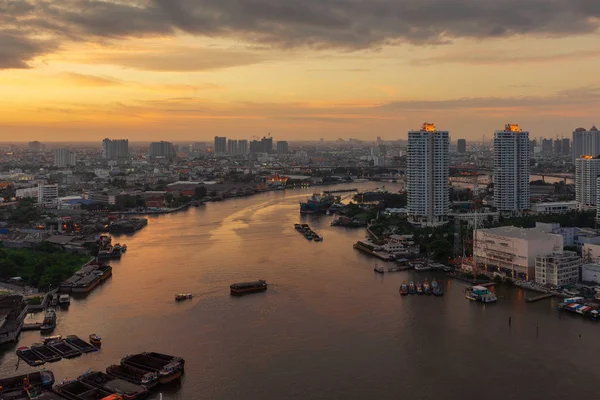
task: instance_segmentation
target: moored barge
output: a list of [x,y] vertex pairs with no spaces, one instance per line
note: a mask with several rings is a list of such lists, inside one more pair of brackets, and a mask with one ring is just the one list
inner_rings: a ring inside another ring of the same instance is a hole
[[122,379],[112,377],[103,372],[97,371],[92,371],[84,374],[79,377],[78,380],[86,384],[99,389],[105,390],[113,394],[121,395],[124,400],[131,400],[140,399],[147,396],[148,392],[147,387],[132,383]]
[[55,340],[49,341],[46,345],[56,352],[64,358],[73,358],[81,356],[81,352],[73,347],[68,345],[65,340],[61,339],[59,340]]
[[156,372],[158,375],[158,379],[160,384],[168,383],[174,380],[179,379],[183,371],[183,367],[184,363],[182,359],[175,357],[171,359],[160,358],[150,355],[153,353],[139,353],[141,354],[130,355],[125,357],[121,360],[121,364],[136,367],[151,372]]
[[29,365],[32,366],[38,366],[42,365],[46,362],[28,347],[19,347],[16,352],[17,356]]
[[[0,379],[0,386],[2,390],[1,394],[7,394],[7,393],[23,391],[27,388],[44,389],[51,389],[55,379],[53,373],[47,370],[36,372]],[[7,396],[7,398],[14,398],[11,396]]]
[[74,335],[71,335],[67,336],[66,341],[69,345],[82,352],[82,353],[86,353],[95,351],[99,350],[97,348],[79,338],[78,336]]
[[263,291],[267,290],[267,282],[264,280],[258,280],[258,281],[238,283],[235,283],[230,286],[230,290],[232,295],[240,295],[257,292]]
[[46,362],[55,362],[61,360],[62,357],[55,351],[47,346],[41,343],[35,343],[31,345],[31,351],[32,351],[43,360]]
[[55,386],[53,390],[58,394],[68,399],[76,400],[103,399],[111,395],[111,393],[103,389],[96,388],[81,382],[77,380],[61,382],[60,384]]
[[109,376],[122,379],[132,383],[144,386],[148,388],[152,388],[158,384],[158,374],[155,372],[151,372],[135,367],[128,365],[112,365],[106,368],[106,372]]

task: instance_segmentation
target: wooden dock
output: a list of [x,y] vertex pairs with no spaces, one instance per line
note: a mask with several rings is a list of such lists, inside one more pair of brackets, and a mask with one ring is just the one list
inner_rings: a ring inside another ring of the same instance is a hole
[[36,330],[40,330],[41,328],[42,323],[24,323],[21,330],[24,331]]
[[533,302],[549,298],[553,297],[555,295],[552,293],[547,293],[533,297],[526,298],[526,302]]

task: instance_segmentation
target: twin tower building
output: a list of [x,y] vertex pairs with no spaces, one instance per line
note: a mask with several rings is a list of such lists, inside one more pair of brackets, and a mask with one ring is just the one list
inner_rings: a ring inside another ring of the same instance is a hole
[[[449,186],[449,132],[437,130],[433,123],[424,123],[420,130],[408,131],[407,167],[408,216],[411,223],[422,226],[437,226],[447,222],[450,211]],[[501,212],[519,213],[530,208],[529,163],[530,156],[529,141],[529,132],[524,131],[514,124],[507,124],[503,130],[494,131],[494,205]]]

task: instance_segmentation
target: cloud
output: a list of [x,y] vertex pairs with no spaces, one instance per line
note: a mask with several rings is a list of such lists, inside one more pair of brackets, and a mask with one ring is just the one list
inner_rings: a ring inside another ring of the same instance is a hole
[[[487,39],[517,35],[530,35],[563,37],[597,32],[600,25],[600,2],[595,0],[245,0],[6,0],[0,3],[0,68],[25,68],[31,59],[53,50],[53,46],[39,41],[40,37],[52,38],[55,44],[62,41],[100,41],[117,39],[175,35],[179,32],[200,36],[230,38],[261,46],[283,48],[308,47],[316,49],[338,49],[351,50],[373,48],[401,43],[422,44],[439,44],[448,43],[457,38]],[[146,59],[144,64],[152,63],[163,69],[168,69],[162,61]],[[188,68],[206,68],[199,60],[199,64]]]
[[455,52],[432,57],[415,59],[411,61],[411,65],[422,66],[436,65],[446,63],[477,65],[515,64],[536,63],[549,63],[563,61],[587,59],[600,57],[600,51],[594,51],[587,50],[583,51],[576,51],[548,54],[543,54],[515,55],[509,52],[483,52],[479,51],[475,52]]
[[62,76],[71,82],[79,86],[118,86],[124,83],[112,77],[106,76],[100,76],[83,74],[77,73],[67,72],[62,74]]
[[352,68],[348,68],[344,69],[306,69],[306,72],[336,72],[334,73],[341,72],[368,72],[372,71],[370,69]]

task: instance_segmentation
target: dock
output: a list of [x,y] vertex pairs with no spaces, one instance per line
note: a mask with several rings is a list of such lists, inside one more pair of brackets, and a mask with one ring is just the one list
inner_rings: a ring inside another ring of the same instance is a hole
[[552,293],[547,293],[545,294],[544,294],[533,297],[526,298],[526,302],[534,302],[545,299],[549,298],[554,297],[554,294]]
[[479,286],[482,286],[487,288],[488,287],[492,287],[496,285],[496,282],[489,282],[487,283],[479,284]]
[[23,331],[25,331],[40,330],[41,328],[42,323],[24,323],[21,329]]
[[375,272],[382,273],[400,272],[408,270],[413,268],[410,266],[398,266],[394,267],[390,267],[388,268],[382,267],[376,267],[374,268]]

